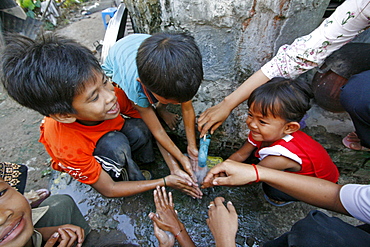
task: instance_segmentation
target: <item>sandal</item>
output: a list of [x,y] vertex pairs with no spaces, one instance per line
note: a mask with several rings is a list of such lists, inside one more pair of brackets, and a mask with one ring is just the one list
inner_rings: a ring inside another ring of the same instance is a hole
[[362,146],[360,143],[360,140],[355,132],[352,132],[342,139],[342,141],[343,145],[350,149],[358,151],[370,151],[370,149]]
[[281,207],[292,203],[295,201],[278,201],[270,198],[265,194],[264,193],[264,198],[265,198],[267,202],[274,206]]

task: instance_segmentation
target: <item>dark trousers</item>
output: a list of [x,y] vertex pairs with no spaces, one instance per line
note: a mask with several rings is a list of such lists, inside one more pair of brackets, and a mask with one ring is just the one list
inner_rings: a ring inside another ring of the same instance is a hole
[[300,201],[295,198],[273,187],[263,182],[262,184],[262,188],[264,192],[269,198],[279,201]]
[[106,172],[115,180],[120,180],[122,173],[127,173],[128,177],[128,180],[134,181],[141,180],[145,180],[136,162],[145,163],[149,163],[154,161],[154,153],[152,143],[152,137],[151,133],[142,119],[130,118],[132,119],[126,119],[124,126],[120,131],[116,131],[110,132],[101,137],[97,144],[93,154]]
[[49,197],[42,202],[39,207],[49,206],[48,210],[35,225],[35,228],[58,226],[66,224],[72,224],[83,228],[85,232],[85,236],[87,236],[91,230],[89,226],[73,199],[69,195],[61,194],[56,194],[58,195],[53,195]]
[[361,140],[361,145],[370,148],[370,70],[368,70],[353,76],[350,78],[345,86],[343,86],[342,91],[340,97],[341,103],[345,109],[350,115],[356,130],[356,133]]
[[267,242],[262,246],[267,247],[299,246],[310,247],[361,247],[370,246],[370,234],[358,227],[353,226],[335,217],[330,217],[319,211],[313,210],[303,219],[297,222],[292,226],[291,230],[278,238],[272,241]]

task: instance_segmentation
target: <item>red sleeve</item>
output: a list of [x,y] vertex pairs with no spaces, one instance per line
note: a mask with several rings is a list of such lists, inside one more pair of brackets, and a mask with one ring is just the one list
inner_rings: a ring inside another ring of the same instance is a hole
[[117,87],[115,87],[115,92],[118,99],[118,102],[120,106],[120,112],[125,115],[134,118],[141,118],[141,116],[139,112],[135,109],[132,103],[128,98],[123,90]]

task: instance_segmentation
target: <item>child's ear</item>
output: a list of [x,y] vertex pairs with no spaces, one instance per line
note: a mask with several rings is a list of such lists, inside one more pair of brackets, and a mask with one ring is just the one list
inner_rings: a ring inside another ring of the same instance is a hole
[[300,124],[297,122],[288,122],[285,127],[285,129],[284,133],[287,134],[291,134],[299,130],[300,128]]
[[62,123],[72,123],[76,121],[77,120],[75,116],[74,118],[74,115],[66,113],[59,113],[55,114],[51,114],[50,117],[55,120]]

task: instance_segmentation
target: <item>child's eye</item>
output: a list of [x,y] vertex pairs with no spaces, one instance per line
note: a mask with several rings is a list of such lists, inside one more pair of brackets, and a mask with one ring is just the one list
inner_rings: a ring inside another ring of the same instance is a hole
[[1,190],[0,193],[0,197],[4,195],[7,191],[7,189],[3,189],[5,190]]
[[267,124],[265,121],[261,120],[260,119],[260,123],[263,124]]
[[96,95],[96,97],[95,97],[90,101],[94,102],[98,100],[99,96],[100,95]]
[[248,117],[251,117],[249,118],[253,117],[251,113],[248,113]]

